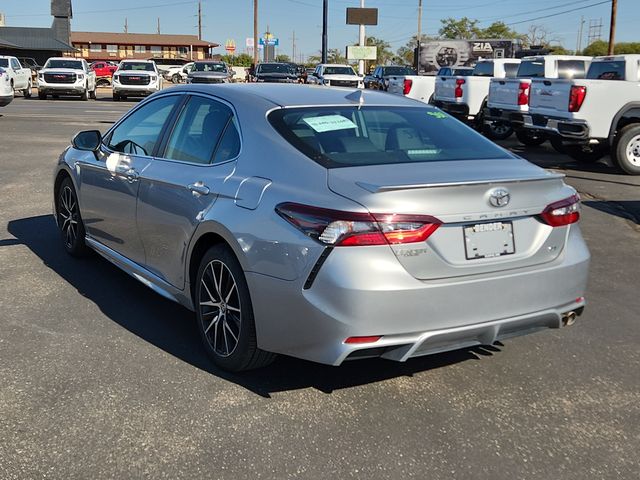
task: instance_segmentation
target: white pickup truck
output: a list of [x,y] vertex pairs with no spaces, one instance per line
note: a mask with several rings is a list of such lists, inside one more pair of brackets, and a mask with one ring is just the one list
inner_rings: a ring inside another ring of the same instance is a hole
[[[387,92],[405,96],[425,103],[429,103],[434,93],[435,87],[436,76],[432,75],[401,75],[397,76],[390,76],[387,81],[388,85]],[[452,75],[456,76],[469,74],[473,71],[473,67],[446,67],[440,69],[437,74],[438,76],[448,75]]]
[[470,76],[450,76],[436,77],[435,90],[431,103],[452,115],[484,131],[487,136],[496,139],[504,139],[510,136],[513,132],[510,126],[503,122],[492,122],[485,125],[483,114],[489,92],[489,86],[492,78],[511,78],[515,77],[520,63],[520,59],[489,59],[479,61]]
[[5,82],[7,77],[10,85],[13,91],[21,91],[27,99],[31,96],[32,83],[31,70],[28,68],[23,68],[21,64],[17,58],[12,56],[0,56],[0,66],[4,71],[4,75],[6,75]]
[[83,59],[64,57],[53,57],[48,59],[44,66],[38,73],[38,95],[40,99],[46,99],[48,94],[56,98],[60,95],[79,95],[82,100],[92,99],[96,99],[96,74],[89,66],[87,62]]
[[531,89],[529,114],[524,115],[524,128],[540,130],[559,137],[563,140],[565,152],[577,160],[587,162],[596,161],[609,151],[614,162],[626,173],[640,176],[640,54],[594,57],[585,79],[577,80],[553,79],[533,79]]
[[532,56],[523,58],[517,73],[517,78],[491,78],[487,103],[484,113],[484,121],[502,121],[511,125],[514,130],[519,141],[526,145],[541,145],[548,137],[542,132],[523,128],[523,115],[529,112],[529,96],[532,79],[537,78],[544,78],[579,79],[584,78],[591,61],[592,57],[582,56],[552,55]]

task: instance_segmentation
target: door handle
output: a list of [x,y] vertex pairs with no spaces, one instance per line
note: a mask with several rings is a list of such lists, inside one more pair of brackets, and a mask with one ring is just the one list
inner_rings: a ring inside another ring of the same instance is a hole
[[187,188],[191,191],[194,196],[208,195],[210,193],[210,189],[202,182],[201,181],[191,184],[189,184]]
[[131,168],[126,171],[125,171],[124,175],[126,179],[129,183],[133,183],[137,182],[139,178],[139,174],[135,169]]

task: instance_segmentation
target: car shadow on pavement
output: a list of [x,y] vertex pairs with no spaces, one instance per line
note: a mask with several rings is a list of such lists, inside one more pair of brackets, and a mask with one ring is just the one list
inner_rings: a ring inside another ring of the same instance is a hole
[[586,206],[593,208],[602,212],[617,216],[635,223],[636,225],[640,225],[640,201],[596,201],[589,200],[581,202]]
[[219,370],[206,356],[196,329],[192,312],[158,295],[96,254],[80,259],[72,258],[65,253],[56,225],[51,214],[9,221],[8,230],[16,239],[0,240],[0,248],[20,244],[26,246],[48,266],[70,284],[82,295],[97,305],[106,317],[137,336],[170,354],[198,368],[243,387],[267,399],[275,392],[312,388],[328,393],[341,389],[402,377],[410,377],[415,374],[465,361],[492,355],[500,351],[501,343],[412,359],[405,363],[400,363],[378,359],[367,359],[345,363],[339,367],[327,366],[280,355],[273,364],[263,369],[235,374]]

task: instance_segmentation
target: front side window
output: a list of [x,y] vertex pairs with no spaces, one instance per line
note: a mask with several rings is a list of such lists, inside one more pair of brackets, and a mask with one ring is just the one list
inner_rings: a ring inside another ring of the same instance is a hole
[[328,168],[407,163],[514,158],[493,143],[443,112],[429,107],[345,107],[313,107],[275,110],[269,116],[269,120],[279,133],[296,148],[313,160]]
[[163,128],[172,110],[180,98],[179,96],[171,95],[154,100],[144,105],[130,115],[114,129],[108,138],[108,147],[115,151],[127,154],[150,156],[153,152]]
[[505,77],[508,78],[515,78],[517,75],[519,67],[519,63],[505,63],[504,65],[505,73]]
[[232,112],[230,108],[221,103],[209,98],[194,96],[189,101],[182,111],[171,134],[163,158],[201,164],[210,164],[214,158],[214,154],[232,116]]
[[11,59],[12,68],[15,70],[21,69],[22,68],[19,62],[15,59]]

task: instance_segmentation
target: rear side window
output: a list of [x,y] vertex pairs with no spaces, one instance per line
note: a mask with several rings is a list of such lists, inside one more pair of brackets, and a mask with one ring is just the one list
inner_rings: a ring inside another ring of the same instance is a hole
[[540,60],[528,60],[522,62],[519,67],[518,71],[517,76],[523,78],[543,78],[545,74],[544,62]]
[[601,62],[592,62],[587,74],[587,79],[619,80],[625,80],[625,61],[603,61]]
[[558,78],[565,79],[573,79],[571,78],[579,79],[584,78],[586,71],[585,65],[585,61],[579,60],[558,60]]
[[428,107],[363,107],[346,106],[342,107],[314,107],[276,110],[269,115],[269,121],[283,137],[304,154],[327,168],[441,161],[505,158],[513,158],[508,153],[460,122],[436,109]]
[[473,76],[483,76],[494,77],[494,66],[493,62],[479,62],[475,67],[473,71]]

